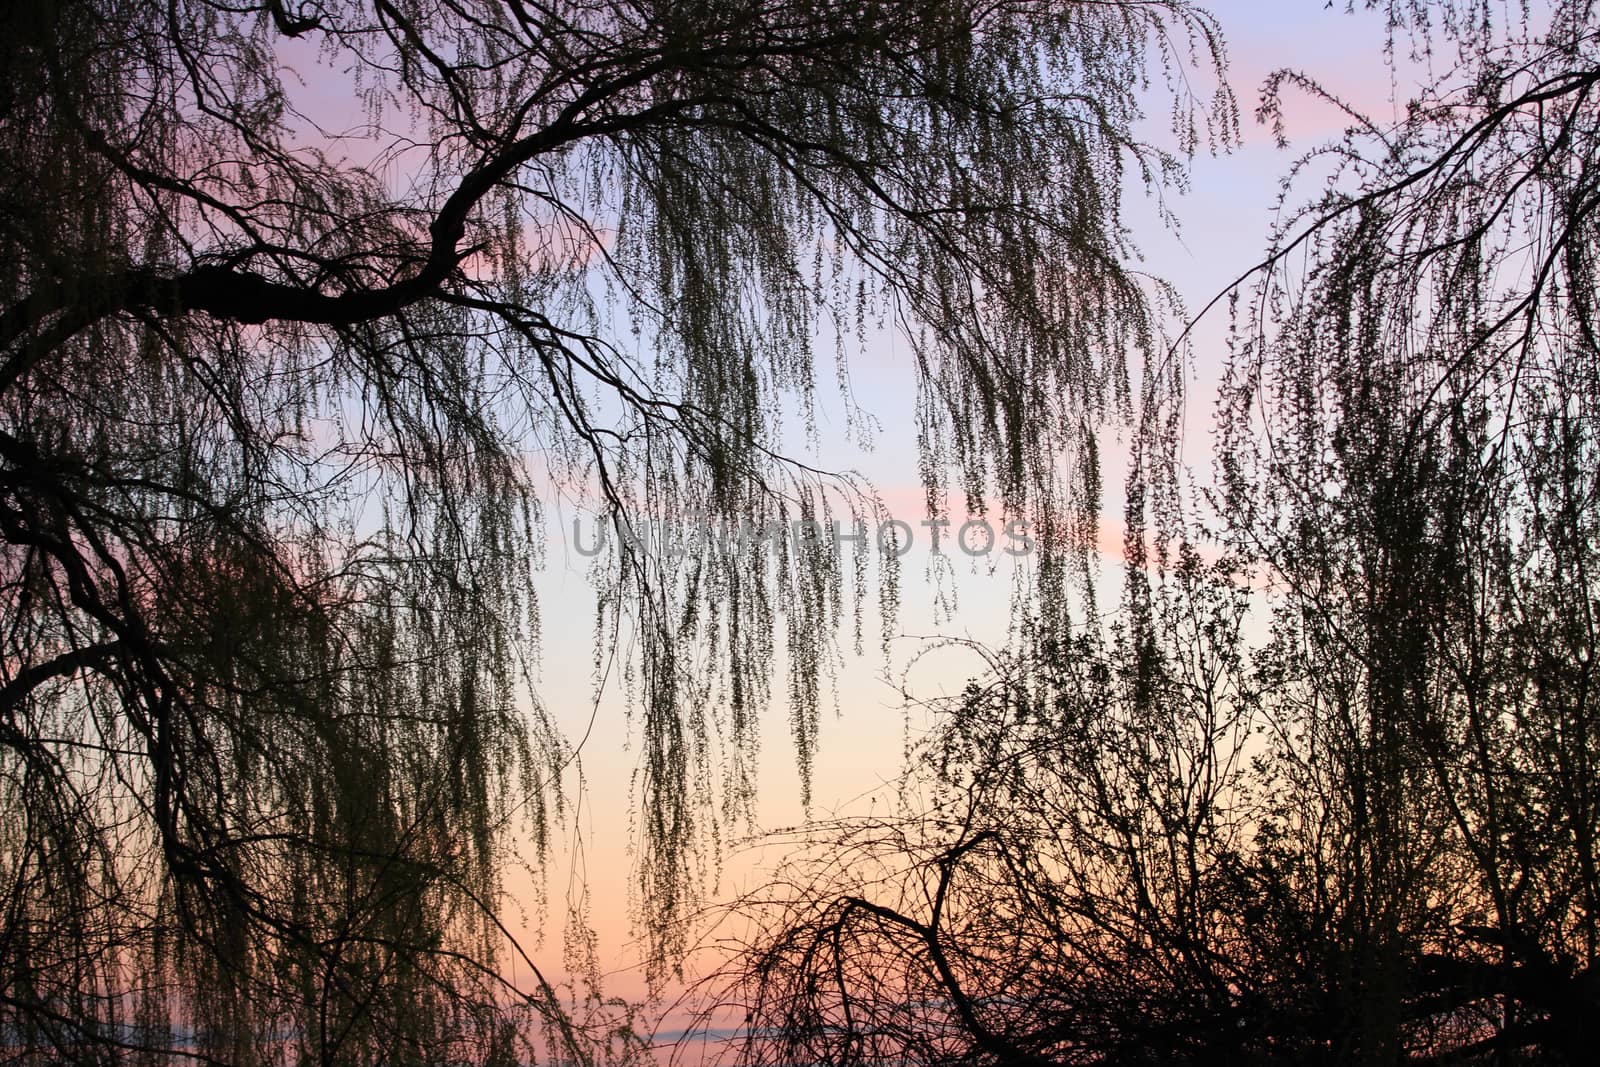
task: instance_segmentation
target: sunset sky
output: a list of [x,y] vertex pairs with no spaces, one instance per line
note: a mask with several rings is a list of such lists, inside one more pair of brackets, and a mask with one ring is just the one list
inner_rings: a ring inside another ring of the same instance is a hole
[[0,65],[0,533],[0,1044],[10,1062],[538,1064],[571,1067],[1047,1067],[1062,1064],[1589,1062],[1600,1030],[1600,50],[1597,0],[179,0],[18,5]]
[[[1378,14],[1326,9],[1319,0],[1219,0],[1208,5],[1221,21],[1243,122],[1243,145],[1223,156],[1202,155],[1192,163],[1192,188],[1184,195],[1166,194],[1183,227],[1177,235],[1162,228],[1143,189],[1130,189],[1126,209],[1148,272],[1174,283],[1193,313],[1261,257],[1281,176],[1298,155],[1338,134],[1346,125],[1337,108],[1294,92],[1284,109],[1290,149],[1280,150],[1254,116],[1262,79],[1280,66],[1302,70],[1380,121],[1393,118],[1390,77],[1382,59],[1383,25]],[[553,509],[547,516],[549,558],[541,589],[546,637],[542,658],[543,698],[575,740],[587,734],[580,757],[587,786],[561,834],[549,877],[551,920],[538,958],[554,967],[560,951],[559,921],[568,887],[586,884],[604,961],[615,968],[614,990],[627,996],[640,990],[628,919],[630,778],[635,766],[620,684],[613,677],[596,709],[590,702],[593,602],[584,559],[569,546],[574,512]],[[931,583],[926,538],[903,561],[902,634],[887,665],[872,646],[877,620],[868,610],[866,656],[847,657],[837,682],[837,716],[825,711],[813,786],[813,815],[862,814],[901,772],[904,741],[922,720],[906,711],[896,686],[908,664],[942,635],[1000,646],[1006,638],[1012,565],[1004,561],[991,573],[980,562],[953,555],[943,589],[955,595],[955,615],[937,611],[938,589]],[[921,519],[910,366],[895,338],[885,334],[851,370],[856,399],[883,425],[873,453],[828,449],[815,462],[859,470],[872,480],[894,515],[914,524]],[[1210,412],[1226,327],[1226,308],[1219,306],[1196,328],[1186,417],[1185,462],[1204,471],[1209,465]],[[760,820],[763,831],[803,820],[785,707],[774,706],[767,717],[762,744]],[[905,678],[919,698],[957,690],[982,665],[977,655],[948,647],[923,659]],[[725,899],[761,879],[761,859],[742,854],[730,856],[712,899]],[[1106,441],[1106,544],[1119,542],[1119,445]],[[837,398],[824,396],[820,432],[826,443],[840,434]],[[1104,580],[1114,589],[1116,558],[1106,557]],[[1152,139],[1165,132],[1159,115],[1149,128]],[[581,830],[582,855],[573,852],[574,830]],[[593,517],[576,515],[589,536]],[[1403,104],[1411,88],[1402,84],[1395,92]]]

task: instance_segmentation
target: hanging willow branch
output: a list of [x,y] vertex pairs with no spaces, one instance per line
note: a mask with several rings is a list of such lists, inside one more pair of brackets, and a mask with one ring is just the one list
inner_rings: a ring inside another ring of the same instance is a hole
[[[639,724],[640,885],[658,959],[672,959],[676,922],[693,896],[693,851],[752,796],[756,726],[782,662],[801,767],[808,766],[836,633],[859,615],[865,575],[825,536],[774,550],[725,541],[659,554],[634,535],[654,521],[683,518],[761,530],[877,517],[866,489],[785,459],[784,410],[812,411],[818,348],[837,341],[842,376],[853,341],[885,322],[902,330],[914,355],[929,497],[947,480],[1040,526],[1047,602],[1064,619],[1064,561],[1092,545],[1094,433],[1126,403],[1125,358],[1155,337],[1148,292],[1130,274],[1118,206],[1126,173],[1164,182],[1203,140],[1233,135],[1230,98],[1191,99],[1185,71],[1220,67],[1216,24],[1184,3],[938,2],[669,3],[96,1],[17,10],[0,55],[0,537],[0,797],[5,1041],[70,1059],[138,1046],[160,1056],[369,1062],[508,1058],[518,1022],[500,978],[499,873],[520,812],[541,848],[570,752],[532,684],[539,616],[530,575],[542,551],[538,486],[552,483],[600,510],[615,531],[598,566],[600,651],[628,648]],[[1171,150],[1144,145],[1135,130],[1147,70],[1167,80],[1179,125]],[[348,99],[360,118],[349,131],[321,128],[318,96]],[[509,997],[553,1014],[547,986]]]

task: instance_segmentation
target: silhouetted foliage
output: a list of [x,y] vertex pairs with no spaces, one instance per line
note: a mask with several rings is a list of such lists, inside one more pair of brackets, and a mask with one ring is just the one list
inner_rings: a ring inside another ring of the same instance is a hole
[[[627,648],[640,725],[640,876],[656,958],[669,960],[707,821],[741,813],[752,785],[755,729],[782,648],[800,762],[808,760],[832,641],[863,581],[826,540],[787,557],[728,543],[657,556],[626,536],[646,519],[689,517],[758,526],[872,513],[870,496],[780,458],[785,406],[810,412],[817,345],[837,340],[841,377],[858,333],[891,320],[915,353],[929,497],[951,468],[971,499],[1041,516],[1046,582],[1063,591],[1099,508],[1092,469],[1095,428],[1126,405],[1126,353],[1156,347],[1149,291],[1128,270],[1118,205],[1125,176],[1170,180],[1182,155],[1234,125],[1227,94],[1194,102],[1178,67],[1210,73],[1221,60],[1213,22],[1181,2],[597,2],[90,0],[12,5],[0,49],[0,601],[0,1044],[28,1059],[503,1063],[531,1054],[525,1016],[546,1016],[564,1056],[583,1052],[543,983],[508,988],[499,878],[518,819],[541,849],[569,753],[531,680],[540,617],[529,577],[542,548],[537,487],[547,482],[600,506],[618,534],[601,566],[597,656]],[[1171,152],[1139,144],[1133,130],[1149,64],[1167,71],[1178,135]],[[356,105],[349,119],[312,107],[329,90]]]
[[[1600,248],[1600,37],[1591,3],[1553,3],[1546,26],[1492,24],[1490,4],[1383,4],[1396,48],[1449,50],[1459,61],[1391,127],[1363,121],[1340,143],[1303,159],[1296,174],[1333,175],[1318,200],[1284,215],[1236,327],[1219,409],[1217,484],[1205,537],[1178,488],[1172,389],[1148,391],[1145,422],[1174,427],[1145,439],[1129,482],[1126,590],[1118,612],[996,662],[991,678],[947,706],[916,764],[935,791],[908,800],[902,817],[818,831],[825,861],[797,868],[769,901],[731,993],[750,1015],[742,1056],[760,1064],[1584,1063],[1592,1059],[1600,1015],[1596,851],[1600,717],[1593,698],[1600,599],[1600,364],[1593,265]],[[1320,91],[1304,74],[1270,79],[1265,115],[1291,86]]]
[[[1285,887],[1304,895],[1314,876],[1324,902],[1312,917],[1334,932],[1351,1041],[1368,1061],[1419,1048],[1461,1058],[1587,1060],[1599,998],[1593,761],[1600,755],[1600,720],[1589,692],[1596,653],[1597,448],[1600,444],[1600,349],[1594,332],[1600,195],[1600,31],[1589,3],[1554,3],[1543,26],[1498,26],[1476,5],[1423,5],[1388,11],[1398,34],[1455,48],[1462,64],[1380,138],[1356,134],[1339,147],[1333,191],[1287,222],[1274,253],[1306,254],[1299,273],[1269,272],[1253,297],[1258,324],[1278,308],[1274,329],[1244,328],[1224,398],[1223,507],[1242,551],[1264,562],[1287,591],[1260,661],[1272,683],[1267,708],[1284,742],[1275,752],[1280,787],[1325,797],[1319,806],[1277,805],[1265,824],[1289,865]],[[1310,214],[1325,220],[1303,243],[1289,234]]]

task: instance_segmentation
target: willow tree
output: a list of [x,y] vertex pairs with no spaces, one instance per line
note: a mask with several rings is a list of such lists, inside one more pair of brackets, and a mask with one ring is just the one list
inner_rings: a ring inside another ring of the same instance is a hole
[[[1171,180],[1184,153],[1232,126],[1227,98],[1191,100],[1186,68],[1221,64],[1215,25],[1185,3],[925,2],[538,3],[95,1],[14,9],[0,53],[0,302],[0,585],[5,603],[0,676],[2,1040],[25,1054],[76,1060],[195,1057],[214,1062],[507,1060],[529,1036],[517,1015],[554,1012],[543,980],[511,989],[498,879],[520,811],[541,843],[569,751],[533,686],[542,485],[597,506],[618,533],[600,569],[598,645],[630,648],[641,746],[641,878],[659,949],[669,951],[696,843],[750,795],[756,716],[770,699],[780,644],[800,761],[808,759],[828,651],[858,592],[835,541],[811,537],[785,553],[722,538],[663,555],[630,534],[650,519],[689,517],[755,528],[872,513],[861,486],[785,461],[781,412],[812,405],[819,346],[845,371],[855,336],[889,320],[914,353],[929,494],[952,472],[973,502],[1041,516],[1046,580],[1061,582],[1095,515],[1094,432],[1119,404],[1125,352],[1151,342],[1150,291],[1130,271],[1118,206],[1126,179]],[[1167,150],[1145,146],[1134,131],[1148,70],[1164,71],[1178,123]],[[329,91],[350,102],[349,128],[327,128]],[[555,1018],[553,1032],[575,1052],[584,1036]],[[712,781],[718,742],[728,780]]]
[[[1387,120],[1353,113],[1349,134],[1295,163],[1265,261],[1243,279],[1218,415],[1215,493],[1203,518],[1220,542],[1191,549],[1169,452],[1146,447],[1129,479],[1127,588],[1119,618],[997,668],[941,711],[905,811],[820,835],[827,852],[776,892],[726,992],[748,1015],[740,1052],[753,1063],[1042,1065],[1046,1063],[1583,1063],[1592,1061],[1600,996],[1596,667],[1600,589],[1600,342],[1595,265],[1600,252],[1600,32],[1592,3],[1558,1],[1499,22],[1495,4],[1382,2],[1397,66],[1430,63],[1434,82]],[[1270,78],[1262,117],[1272,120],[1290,91],[1331,95],[1310,70]]]
[[1595,265],[1600,252],[1600,31],[1592,4],[1559,2],[1504,25],[1483,4],[1384,4],[1397,43],[1457,64],[1389,126],[1369,121],[1306,166],[1332,163],[1329,192],[1286,218],[1245,324],[1224,401],[1226,506],[1242,548],[1268,564],[1284,585],[1266,661],[1281,695],[1273,710],[1302,752],[1283,762],[1287,802],[1272,819],[1297,889],[1316,872],[1321,894],[1303,917],[1329,931],[1329,981],[1345,997],[1353,1051],[1374,1062],[1402,1049],[1581,1063],[1592,1046],[1600,923],[1595,843],[1600,821],[1592,771],[1600,751],[1595,695],[1600,405]]

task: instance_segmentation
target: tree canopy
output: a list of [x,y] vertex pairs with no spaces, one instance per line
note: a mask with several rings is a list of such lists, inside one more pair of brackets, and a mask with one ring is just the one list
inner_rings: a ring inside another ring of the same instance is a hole
[[[1104,416],[1128,409],[1127,354],[1157,347],[1150,287],[1132,272],[1118,206],[1127,180],[1174,181],[1184,153],[1233,133],[1227,89],[1195,99],[1222,62],[1215,22],[1184,2],[591,2],[91,0],[10,8],[0,65],[0,561],[1,1041],[30,1055],[106,1063],[128,1055],[224,1062],[512,1062],[528,1035],[518,1015],[554,1012],[548,987],[506,988],[498,885],[510,831],[523,815],[537,844],[570,752],[533,685],[543,488],[593,501],[619,532],[601,570],[599,645],[630,648],[641,730],[641,886],[665,953],[716,792],[735,817],[750,797],[756,714],[771,698],[776,642],[783,641],[798,755],[808,758],[828,651],[860,575],[826,542],[786,556],[717,543],[668,559],[621,535],[647,518],[685,516],[754,524],[872,513],[870,494],[784,459],[783,414],[810,411],[822,347],[843,375],[864,331],[887,321],[910,342],[929,496],[950,470],[971,501],[1039,519],[1049,605],[1062,605],[1099,510],[1094,435]],[[1159,150],[1136,127],[1150,72],[1173,99],[1174,136]],[[356,105],[342,129],[315,102],[329,92]]]
[[[1232,357],[1218,402],[1217,473],[1208,496],[1176,462],[1174,433],[1153,439],[1129,480],[1125,591],[1117,613],[995,660],[994,671],[946,707],[915,768],[929,787],[897,817],[817,831],[815,864],[792,875],[801,889],[749,904],[767,916],[728,988],[750,1017],[741,1054],[756,1063],[1041,1065],[1047,1063],[1584,1063],[1592,1059],[1600,991],[1595,782],[1600,736],[1595,697],[1600,346],[1595,330],[1600,53],[1593,4],[1560,2],[1502,25],[1488,4],[1383,3],[1395,56],[1433,57],[1437,79],[1390,124],[1356,115],[1350,134],[1297,166],[1319,191],[1299,209],[1287,198],[1265,260],[1235,308]],[[1273,118],[1286,91],[1327,92],[1303,73],[1269,79],[1263,117]],[[1150,416],[1159,424],[1173,397],[1154,395]]]

